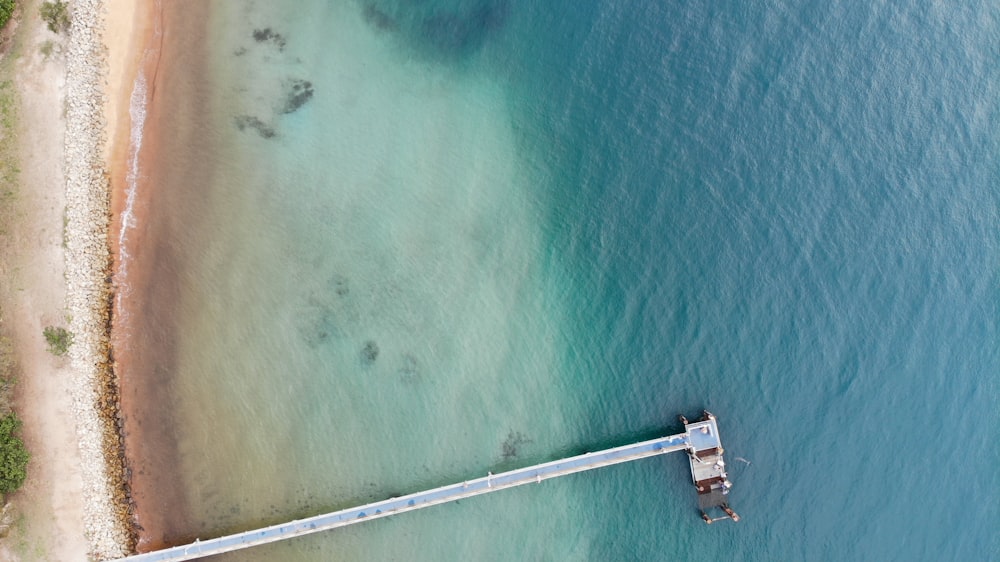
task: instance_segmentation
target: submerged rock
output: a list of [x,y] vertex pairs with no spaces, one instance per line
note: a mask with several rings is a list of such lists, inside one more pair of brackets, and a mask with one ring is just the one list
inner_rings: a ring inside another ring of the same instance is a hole
[[325,304],[311,301],[300,314],[301,322],[299,330],[308,347],[315,348],[333,339],[342,337],[343,333],[337,322],[338,316],[334,310]]
[[286,44],[286,40],[284,36],[279,33],[275,32],[270,28],[265,28],[263,29],[255,29],[253,32],[253,38],[258,43],[268,42],[276,46],[281,51],[283,51]]
[[247,115],[238,115],[235,119],[235,124],[240,131],[243,131],[248,128],[255,130],[262,138],[268,139],[276,136],[276,131],[270,126],[255,116]]
[[447,60],[467,56],[477,51],[496,33],[506,25],[511,8],[509,0],[466,0],[455,3],[432,3],[412,1],[402,2],[398,0],[364,0],[361,11],[366,23],[379,32],[391,33],[409,42],[419,51],[434,58],[443,57]]
[[378,356],[379,352],[379,347],[375,341],[369,340],[365,344],[361,352],[361,358],[364,363],[369,365],[374,363]]
[[390,15],[373,4],[369,3],[364,8],[363,14],[365,21],[380,31],[396,31],[398,28],[398,23]]
[[527,436],[520,432],[510,431],[502,446],[502,456],[503,460],[510,460],[515,458],[518,456],[520,447],[532,442]]
[[343,339],[350,330],[350,326],[356,325],[359,319],[355,303],[348,297],[349,291],[347,278],[339,275],[334,275],[324,286],[310,294],[299,310],[296,316],[299,331],[307,344],[314,348],[331,341]]
[[342,297],[347,296],[350,292],[348,279],[346,277],[339,275],[335,275],[332,279],[332,284],[336,295]]
[[291,86],[286,94],[284,104],[280,112],[286,114],[294,112],[311,99],[314,93],[313,87],[311,82],[305,80],[298,79],[291,81]]
[[423,20],[422,33],[424,38],[442,54],[452,56],[464,54],[479,49],[491,34],[502,28],[507,20],[509,7],[506,1],[487,1],[470,11],[446,12],[433,15]]

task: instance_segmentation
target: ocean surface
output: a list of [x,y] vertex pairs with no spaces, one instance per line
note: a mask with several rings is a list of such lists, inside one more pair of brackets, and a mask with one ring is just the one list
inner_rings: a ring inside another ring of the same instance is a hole
[[149,275],[128,316],[131,391],[150,396],[125,430],[148,435],[144,449],[131,449],[135,480],[160,490],[138,504],[167,522],[145,530],[153,542],[180,543],[300,517],[679,430],[675,415],[711,409],[718,417],[734,486],[730,502],[743,521],[705,526],[682,454],[581,474],[226,556],[218,560],[981,560],[1000,557],[1000,177],[1000,5],[990,1],[902,2],[399,0],[163,2],[161,71],[142,78],[156,130],[141,139],[151,165],[135,173],[142,211],[125,237],[130,270]]

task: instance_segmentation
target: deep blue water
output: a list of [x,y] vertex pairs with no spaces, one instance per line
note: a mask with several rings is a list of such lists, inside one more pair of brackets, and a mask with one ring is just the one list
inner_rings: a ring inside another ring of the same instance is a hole
[[[259,550],[260,559],[382,558],[416,560],[937,560],[999,557],[1000,386],[1000,6],[987,2],[608,2],[480,0],[312,2],[306,7],[272,4],[216,9],[220,155],[211,180],[183,179],[207,202],[185,208],[187,226],[176,234],[191,260],[178,266],[185,283],[174,395],[183,471],[191,478],[192,536],[216,533],[449,482],[495,469],[676,430],[675,414],[717,413],[735,486],[730,503],[744,518],[737,524],[702,524],[683,456],[612,468]],[[275,92],[306,80],[316,93],[299,109],[273,102]],[[497,452],[511,443],[522,451],[513,457]],[[202,397],[233,396],[224,407]]]
[[927,560],[998,556],[996,491],[998,487],[998,299],[1000,295],[1000,92],[998,7],[986,4],[728,2],[582,6],[547,2],[525,15],[541,48],[524,58],[531,87],[545,93],[536,128],[526,135],[556,173],[551,228],[553,260],[566,260],[584,281],[575,307],[580,368],[605,372],[594,388],[589,431],[606,436],[656,426],[678,408],[706,405],[724,418],[727,449],[754,462],[731,471],[738,484],[731,503],[746,516],[737,527],[698,529],[672,491],[682,478],[651,473],[643,475],[648,498],[616,498],[613,489],[601,491],[595,505],[642,506],[635,514],[611,514],[604,520],[594,559],[872,559]]

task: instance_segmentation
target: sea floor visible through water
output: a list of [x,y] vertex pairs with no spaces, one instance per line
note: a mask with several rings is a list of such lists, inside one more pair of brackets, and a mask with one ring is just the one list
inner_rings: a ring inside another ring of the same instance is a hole
[[[126,420],[140,517],[146,513],[145,547],[184,542],[350,506],[540,461],[676,431],[676,414],[714,410],[731,457],[732,503],[744,518],[738,525],[703,525],[682,456],[609,468],[227,556],[231,560],[790,559],[934,559],[997,550],[989,524],[998,510],[982,500],[996,484],[997,311],[998,135],[997,9],[973,2],[951,7],[740,4],[687,5],[445,0],[430,2],[312,0],[234,5],[176,2],[163,6],[163,61],[154,77],[136,194],[145,214],[128,249],[130,300],[123,321],[124,401],[142,405]],[[942,445],[957,435],[984,457],[956,466]]]

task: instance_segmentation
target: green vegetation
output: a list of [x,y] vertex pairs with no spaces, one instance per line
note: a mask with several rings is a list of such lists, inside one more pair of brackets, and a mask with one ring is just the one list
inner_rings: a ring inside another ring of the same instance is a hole
[[22,423],[12,411],[13,391],[15,380],[15,361],[13,347],[8,337],[0,336],[0,494],[5,495],[17,490],[24,483],[29,455],[21,438],[16,434]]
[[16,91],[11,80],[0,80],[0,140],[4,140],[0,149],[0,204],[13,196],[19,170],[17,164],[16,153],[9,139],[13,137],[17,122]]
[[[16,142],[18,95],[11,78],[13,74],[11,61],[16,57],[20,42],[18,34],[11,43],[3,45],[4,56],[0,57],[0,270],[5,273],[0,281],[5,295],[10,277],[6,254],[9,246],[6,236],[17,192],[19,168]],[[13,345],[7,337],[0,335],[0,495],[4,496],[19,489],[25,481],[27,464],[30,456],[19,434],[21,420],[12,412],[17,368]],[[4,27],[13,15],[15,8],[15,0],[0,0],[0,28]],[[0,514],[0,524],[8,525],[13,514],[6,504]],[[4,328],[0,310],[0,332]]]
[[50,40],[47,40],[40,44],[39,49],[43,56],[47,59],[51,56],[55,46],[54,42]]
[[26,477],[26,469],[30,456],[21,438],[17,434],[22,422],[12,413],[0,418],[0,494],[6,495],[20,488]]
[[57,327],[49,326],[43,329],[43,334],[48,344],[48,351],[57,356],[61,356],[66,354],[70,345],[73,343],[73,334],[62,327]]
[[17,152],[17,144],[13,142],[17,124],[17,93],[12,80],[0,78],[0,236],[7,234],[12,213],[12,204],[16,198],[19,170]]
[[6,378],[8,376],[13,372],[14,366],[13,346],[8,338],[0,336],[0,377]]
[[12,16],[15,6],[15,0],[0,0],[0,28],[3,28],[4,26]]
[[40,13],[42,20],[46,22],[49,29],[57,34],[69,30],[71,22],[67,3],[60,0],[53,1],[47,1],[43,2],[40,8]]
[[16,381],[15,372],[15,363],[13,346],[8,338],[0,335],[0,416],[4,416],[11,413],[13,397],[13,388]]
[[16,93],[13,82],[8,79],[0,81],[0,130],[4,133],[13,132],[16,124],[17,113],[16,112]]

